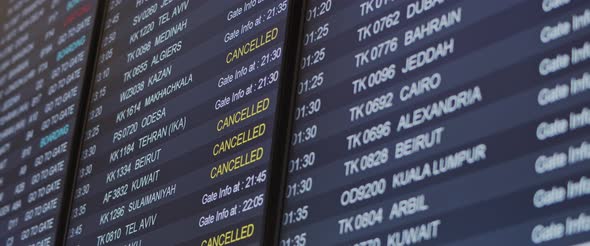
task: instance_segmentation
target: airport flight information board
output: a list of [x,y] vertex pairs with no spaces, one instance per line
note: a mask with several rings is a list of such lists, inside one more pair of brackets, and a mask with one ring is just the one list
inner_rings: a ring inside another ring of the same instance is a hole
[[243,245],[259,245],[263,237],[265,204],[278,92],[287,24],[288,0],[201,1],[191,0],[108,0],[87,119],[66,245],[226,245],[232,243]]
[[564,0],[412,0],[368,0],[360,1],[310,0],[307,7],[303,51],[290,155],[287,192],[280,245],[364,245],[570,245],[587,241],[590,228],[589,194],[590,122],[590,3],[586,1]]
[[97,1],[89,0],[80,1],[34,0],[23,1],[7,0],[2,3],[0,34],[0,225],[0,245],[53,245],[60,240],[64,222],[62,211],[65,194],[70,192],[67,186],[69,182],[68,174],[73,166],[73,154],[77,148],[76,131],[85,88],[84,81],[89,61],[89,51],[92,44],[97,5]]

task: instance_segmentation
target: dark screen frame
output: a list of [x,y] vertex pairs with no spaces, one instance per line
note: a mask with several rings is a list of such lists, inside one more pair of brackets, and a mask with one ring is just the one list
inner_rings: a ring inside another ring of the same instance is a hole
[[264,209],[264,219],[263,246],[270,246],[279,245],[280,230],[282,222],[282,217],[285,193],[287,185],[287,176],[289,152],[296,96],[296,89],[300,64],[300,57],[303,41],[302,37],[305,8],[307,0],[289,0],[286,28],[286,34],[283,49],[285,52],[282,60],[281,69],[280,83],[278,87],[277,104],[277,109],[275,113],[274,130],[272,138],[271,157],[271,162],[268,168],[269,176],[267,187]]
[[64,184],[64,194],[58,221],[55,245],[64,245],[67,240],[74,195],[77,182],[77,174],[79,170],[80,160],[83,144],[84,132],[87,126],[87,119],[89,111],[89,107],[91,99],[90,95],[96,74],[96,69],[98,65],[97,58],[100,51],[100,46],[103,36],[103,23],[106,18],[107,11],[107,1],[103,0],[93,0],[97,2],[94,23],[92,27],[92,32],[90,37],[89,52],[87,57],[86,68],[83,78],[82,87],[80,91],[79,109],[74,129],[74,137],[72,141],[72,149],[70,152],[70,165],[67,171]]

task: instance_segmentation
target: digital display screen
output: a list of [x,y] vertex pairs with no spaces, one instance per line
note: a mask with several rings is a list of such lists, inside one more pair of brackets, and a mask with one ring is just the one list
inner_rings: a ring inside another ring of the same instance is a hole
[[15,0],[4,0],[0,6],[0,190],[0,244],[9,246],[16,245],[53,245],[59,243],[64,223],[62,209],[67,202],[65,197],[70,191],[66,186],[71,181],[68,176],[73,165],[72,153],[76,152],[78,140],[76,135],[84,95],[86,75],[95,22],[97,1],[87,0],[78,1],[36,0],[23,1]]
[[96,71],[91,92],[73,204],[69,223],[67,245],[228,245],[260,245],[264,235],[265,208],[278,96],[287,25],[288,0],[205,1],[187,0],[138,0],[134,1],[110,0],[107,5]]
[[590,166],[590,96],[590,2],[563,0],[423,0],[413,1],[391,0],[342,1],[332,0],[308,0],[306,9],[301,64],[291,145],[286,196],[280,245],[349,245],[368,246],[389,245],[570,245],[586,243],[590,228]]

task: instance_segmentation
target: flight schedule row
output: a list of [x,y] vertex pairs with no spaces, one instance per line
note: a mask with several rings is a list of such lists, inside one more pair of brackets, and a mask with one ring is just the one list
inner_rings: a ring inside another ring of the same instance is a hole
[[73,164],[73,155],[76,151],[76,130],[79,126],[80,110],[85,88],[86,73],[89,61],[89,53],[96,17],[97,1],[50,1],[46,0],[26,1],[9,0],[4,4],[0,34],[0,99],[1,103],[0,132],[0,216],[1,226],[0,243],[4,245],[53,245],[60,242],[61,225],[64,221],[62,210],[67,202],[66,195],[69,191],[67,185],[72,179],[68,177]]
[[233,243],[243,245],[261,243],[264,235],[265,208],[275,122],[287,24],[288,1],[259,0],[235,1],[229,4],[216,1],[168,0],[148,1],[131,1],[111,0],[108,4],[86,123],[81,158],[78,170],[73,206],[69,223],[67,245],[168,245],[219,245]]
[[307,4],[300,71],[289,162],[285,207],[282,220],[281,245],[442,245],[490,245],[500,243],[520,245],[584,243],[588,236],[588,177],[588,126],[590,122],[587,95],[590,85],[588,73],[590,6],[582,1],[399,1],[377,0],[341,2],[330,0],[310,0]]

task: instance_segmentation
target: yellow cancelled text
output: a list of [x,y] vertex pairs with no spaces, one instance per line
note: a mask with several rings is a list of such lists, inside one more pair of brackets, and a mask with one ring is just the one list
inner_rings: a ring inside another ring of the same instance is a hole
[[254,233],[255,228],[254,224],[248,224],[230,231],[228,231],[223,233],[202,241],[201,246],[221,246],[228,245],[250,238]]

